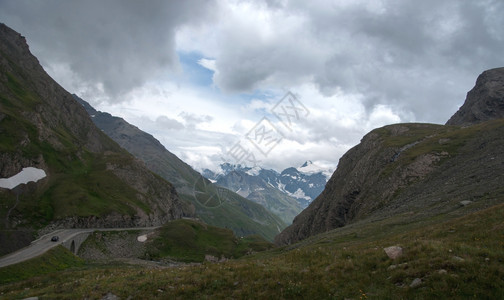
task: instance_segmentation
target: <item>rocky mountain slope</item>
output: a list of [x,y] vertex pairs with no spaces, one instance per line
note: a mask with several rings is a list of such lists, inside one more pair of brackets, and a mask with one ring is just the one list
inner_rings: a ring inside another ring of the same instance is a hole
[[349,150],[340,160],[337,168],[321,195],[311,203],[309,207],[294,219],[294,223],[275,238],[277,244],[290,244],[314,235],[339,227],[365,220],[370,222],[406,213],[411,221],[454,212],[464,206],[484,207],[503,200],[504,192],[504,125],[502,101],[502,92],[504,88],[504,68],[486,71],[478,79],[476,86],[468,95],[466,102],[448,123],[456,126],[425,124],[396,124],[373,130],[362,139],[360,144]]
[[457,125],[466,126],[494,119],[504,118],[504,68],[495,68],[484,72],[478,77],[474,88],[468,92],[465,103],[463,105],[448,121],[445,125]]
[[[237,236],[242,236],[252,234],[259,234],[271,241],[286,225],[281,219],[255,202],[248,200],[233,192],[217,187],[203,177],[197,172],[169,151],[156,139],[151,135],[130,124],[123,119],[96,110],[84,100],[75,95],[75,99],[84,106],[96,126],[125,149],[143,162],[149,169],[172,183],[175,187],[180,198],[193,204],[196,216],[208,224],[233,230]],[[217,201],[214,201],[207,202],[209,198]]]
[[193,215],[191,205],[180,200],[173,186],[168,182],[150,171],[139,161],[120,147],[95,126],[82,106],[74,100],[72,96],[47,75],[37,60],[30,52],[24,37],[0,23],[0,137],[0,178],[8,178],[18,173],[25,167],[33,167],[44,170],[47,176],[35,183],[22,184],[13,189],[0,188],[0,220],[0,228],[39,228],[47,225],[71,227],[116,227],[160,225],[170,220]]
[[[261,205],[280,217],[286,224],[290,224],[296,215],[297,215],[302,211],[302,207],[296,199],[279,190],[259,176],[255,175],[245,168],[236,167],[225,175],[217,176],[212,177],[217,179],[214,184],[224,187],[233,191],[240,195]],[[205,173],[209,176],[209,170]]]
[[280,173],[274,170],[257,167],[253,168],[239,165],[233,165],[226,163],[220,165],[220,170],[214,172],[207,169],[202,172],[205,177],[214,181],[220,185],[234,189],[234,187],[226,186],[225,182],[230,180],[226,178],[231,174],[240,174],[244,180],[241,181],[242,189],[253,191],[250,187],[246,187],[248,180],[246,179],[251,179],[251,185],[254,182],[261,182],[261,185],[265,185],[271,187],[292,198],[295,198],[303,208],[307,207],[309,203],[319,195],[323,190],[332,171],[325,169],[314,164],[310,161],[306,161],[301,167],[297,168],[291,167],[284,170]]

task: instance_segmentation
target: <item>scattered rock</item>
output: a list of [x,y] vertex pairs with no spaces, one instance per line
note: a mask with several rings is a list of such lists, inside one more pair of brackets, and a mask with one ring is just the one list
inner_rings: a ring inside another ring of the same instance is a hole
[[219,259],[219,258],[212,255],[206,254],[204,260],[210,262],[218,263],[219,262],[226,262],[228,259],[223,256]]
[[397,264],[397,265],[395,264],[391,265],[386,269],[389,270],[393,270],[397,268],[407,269],[408,267],[408,263],[400,263],[402,264]]
[[218,258],[212,255],[208,255],[209,254],[205,255],[205,256],[204,260],[210,262],[218,262],[219,260]]
[[462,206],[466,206],[474,202],[470,201],[471,200],[463,200],[465,201],[461,201],[458,203]]
[[102,298],[102,300],[117,300],[121,299],[117,296],[109,292],[109,293]]
[[142,243],[146,241],[147,241],[147,235],[141,235],[137,237],[137,241],[139,242],[143,242]]
[[422,280],[419,278],[415,278],[409,286],[411,287],[409,288],[415,288],[421,285],[422,284]]
[[441,269],[437,271],[439,275],[440,274],[443,275],[443,274],[447,274],[447,270],[443,269]]
[[464,259],[458,256],[453,256],[452,259],[456,261],[462,262],[466,261]]
[[488,262],[491,260],[487,257],[486,259],[485,257],[485,261]]
[[402,248],[398,246],[389,246],[391,247],[384,248],[384,250],[387,255],[390,259],[394,259],[394,260],[401,256],[402,256],[403,252],[403,248]]

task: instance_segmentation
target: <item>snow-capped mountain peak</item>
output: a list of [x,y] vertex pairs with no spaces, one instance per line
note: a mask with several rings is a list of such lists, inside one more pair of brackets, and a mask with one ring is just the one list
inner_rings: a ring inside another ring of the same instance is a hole
[[[302,206],[305,207],[322,192],[328,179],[330,178],[333,170],[323,167],[308,160],[298,168],[291,167],[284,170],[280,173],[274,170],[270,170],[257,167],[252,168],[239,165],[233,165],[226,163],[221,165],[219,170],[215,173],[209,170],[204,170],[203,175],[211,180],[215,180],[217,184],[222,183],[225,187],[226,178],[234,174],[240,176],[240,184],[253,186],[259,180],[264,181],[265,185],[273,187],[286,194],[297,199]],[[246,190],[254,190],[250,188]]]
[[299,168],[305,168],[313,164],[314,163],[310,160],[308,160]]
[[332,174],[334,170],[324,167],[321,166],[312,162],[312,161],[308,160],[300,167],[295,170],[299,171],[301,173],[308,175],[319,173],[321,173],[329,179]]

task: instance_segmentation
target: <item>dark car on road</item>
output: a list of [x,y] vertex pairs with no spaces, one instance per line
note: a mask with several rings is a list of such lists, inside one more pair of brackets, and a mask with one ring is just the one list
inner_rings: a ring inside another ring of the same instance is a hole
[[52,242],[57,242],[59,239],[59,237],[57,236],[53,236],[51,239]]

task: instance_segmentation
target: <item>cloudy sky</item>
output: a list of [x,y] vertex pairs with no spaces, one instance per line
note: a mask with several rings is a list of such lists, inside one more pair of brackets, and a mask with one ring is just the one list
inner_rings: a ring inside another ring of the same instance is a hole
[[500,0],[465,1],[461,0],[411,0],[257,1],[193,0],[187,1],[79,0],[0,0],[0,20],[26,37],[31,49],[49,74],[71,93],[76,93],[98,109],[121,117],[158,138],[169,150],[196,168],[213,167],[223,162],[261,165],[279,170],[311,160],[321,165],[335,166],[343,153],[358,143],[364,134],[376,127],[399,122],[426,122],[443,124],[460,106],[480,73],[487,69],[504,66],[504,2]]

